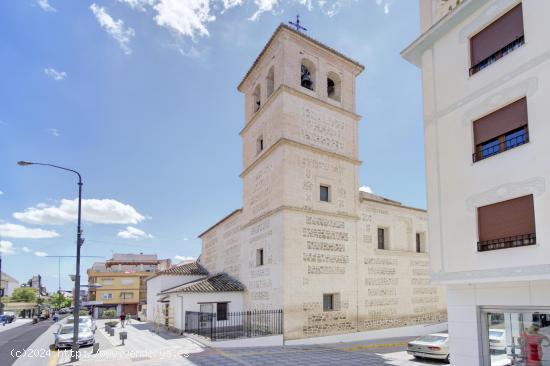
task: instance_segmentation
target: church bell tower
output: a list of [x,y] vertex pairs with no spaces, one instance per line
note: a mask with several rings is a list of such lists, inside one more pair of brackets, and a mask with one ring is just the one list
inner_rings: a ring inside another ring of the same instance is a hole
[[[243,141],[243,169],[240,175],[243,181],[242,239],[247,261],[243,280],[248,286],[246,303],[249,308],[285,308],[285,337],[307,335],[305,304],[320,305],[325,295],[338,291],[338,297],[333,299],[342,310],[356,306],[354,296],[347,292],[343,283],[355,283],[355,257],[359,199],[358,170],[358,123],[360,118],[355,112],[355,78],[365,69],[362,65],[300,32],[285,25],[280,25],[243,79],[238,88],[245,96],[245,122],[240,134]],[[293,322],[300,325],[293,329]]]

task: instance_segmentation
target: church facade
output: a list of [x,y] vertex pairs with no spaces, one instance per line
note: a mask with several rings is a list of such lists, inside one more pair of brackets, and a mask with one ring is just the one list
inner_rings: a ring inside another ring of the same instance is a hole
[[243,205],[200,235],[203,247],[199,262],[210,274],[224,273],[243,284],[241,310],[229,307],[229,311],[272,309],[282,309],[284,313],[284,339],[290,340],[408,326],[442,323],[446,321],[445,290],[430,283],[426,211],[410,207],[359,189],[359,149],[358,124],[361,118],[355,111],[355,79],[365,69],[362,65],[313,39],[282,24],[277,29],[238,87],[245,96],[245,123],[240,133],[243,143]]

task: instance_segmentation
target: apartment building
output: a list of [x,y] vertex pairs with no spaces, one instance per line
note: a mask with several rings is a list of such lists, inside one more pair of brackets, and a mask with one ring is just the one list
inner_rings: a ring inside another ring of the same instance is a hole
[[550,239],[550,197],[547,191],[550,178],[550,144],[544,139],[550,137],[549,109],[550,93],[550,21],[550,2],[537,0],[420,0],[422,34],[402,52],[404,58],[422,70],[429,223],[431,274],[434,283],[447,285],[451,362],[459,366],[496,365],[550,365],[550,243],[545,241]]
[[95,307],[94,313],[96,317],[101,315],[106,310],[115,310],[118,315],[123,312],[127,314],[138,314],[147,301],[147,289],[145,279],[158,271],[164,270],[170,267],[171,263],[170,259],[159,260],[155,254],[140,254],[115,253],[112,258],[104,262],[96,262],[87,270],[89,287],[88,299]]

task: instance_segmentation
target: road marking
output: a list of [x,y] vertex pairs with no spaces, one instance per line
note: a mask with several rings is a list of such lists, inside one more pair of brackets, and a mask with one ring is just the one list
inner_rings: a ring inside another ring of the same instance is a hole
[[339,350],[347,351],[347,352],[360,350],[364,349],[385,348],[402,347],[407,345],[407,342],[400,342],[398,343],[377,344],[372,344],[360,346],[346,348],[342,348]]
[[48,364],[48,366],[56,366],[58,362],[59,356],[59,351],[57,350],[53,350],[51,353],[50,358]]

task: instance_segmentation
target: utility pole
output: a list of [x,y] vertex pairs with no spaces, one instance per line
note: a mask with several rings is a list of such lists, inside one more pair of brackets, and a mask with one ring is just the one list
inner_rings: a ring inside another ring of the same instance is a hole
[[[58,294],[62,293],[61,292],[61,269],[60,271],[61,263],[61,259],[64,258],[76,258],[76,256],[66,255],[48,255],[45,257],[52,258],[57,258],[58,260]],[[99,256],[81,256],[81,258],[103,258],[105,257]]]

